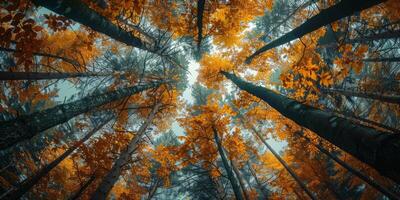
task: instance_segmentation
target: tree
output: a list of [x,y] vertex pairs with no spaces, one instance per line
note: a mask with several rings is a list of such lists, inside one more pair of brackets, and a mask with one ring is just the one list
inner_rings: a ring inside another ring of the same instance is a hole
[[155,82],[142,85],[135,86],[128,88],[124,88],[114,91],[108,92],[95,96],[89,96],[77,101],[56,106],[46,110],[37,112],[26,116],[22,116],[10,121],[1,122],[0,127],[0,133],[2,137],[0,144],[0,148],[4,149],[13,145],[18,142],[28,139],[40,132],[59,124],[67,121],[77,115],[88,112],[97,107],[132,95],[151,88],[155,88],[164,82]]
[[318,29],[323,26],[327,25],[340,19],[351,15],[362,10],[367,9],[384,1],[380,0],[376,0],[360,1],[355,2],[350,0],[343,0],[335,5],[325,10],[323,10],[317,15],[312,17],[305,22],[300,26],[296,28],[277,39],[273,41],[259,49],[251,55],[246,59],[246,63],[250,63],[253,59],[255,57],[264,52],[281,45],[289,42],[295,39],[300,38],[306,34]]
[[18,199],[20,198],[27,192],[36,184],[40,181],[41,178],[45,176],[54,168],[67,157],[86,141],[94,134],[98,131],[112,119],[110,116],[109,118],[104,120],[101,124],[97,125],[95,129],[92,130],[88,133],[80,140],[71,147],[60,156],[56,159],[47,165],[45,166],[37,172],[35,174],[33,177],[30,177],[20,184],[19,184],[17,188],[7,195],[6,194],[5,198],[10,199]]
[[[360,160],[370,165],[379,171],[383,175],[388,177],[399,183],[399,176],[397,166],[394,164],[399,161],[397,144],[399,143],[400,139],[397,134],[386,133],[364,126],[355,124],[345,119],[331,115],[318,109],[308,106],[267,89],[260,86],[256,86],[248,82],[242,80],[235,75],[225,72],[220,72],[226,77],[236,84],[239,88],[248,92],[260,98],[283,115],[294,121],[300,125],[305,127],[313,131],[323,138],[354,156]],[[373,156],[366,152],[374,152]]]
[[125,150],[121,154],[115,162],[112,168],[102,180],[102,181],[93,194],[92,193],[91,199],[105,199],[112,188],[117,181],[122,171],[124,166],[129,162],[131,155],[135,150],[139,141],[141,140],[147,129],[155,117],[161,106],[161,103],[156,103],[152,109],[149,115],[143,124],[141,125],[136,134],[133,138],[128,144]]

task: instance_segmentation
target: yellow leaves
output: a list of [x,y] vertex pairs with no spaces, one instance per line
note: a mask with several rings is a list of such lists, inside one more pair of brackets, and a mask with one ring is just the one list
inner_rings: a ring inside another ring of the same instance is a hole
[[328,87],[332,85],[333,85],[333,81],[331,73],[327,72],[323,72],[320,76],[320,84],[323,86]]
[[227,18],[228,10],[229,8],[225,6],[223,6],[217,9],[216,10],[211,16],[212,20],[217,21],[219,21],[223,23],[226,22],[228,17]]
[[271,168],[275,170],[279,170],[283,169],[283,167],[279,162],[273,155],[271,152],[268,151],[266,152],[260,156],[260,160],[266,167]]
[[211,88],[215,88],[217,87],[219,82],[223,81],[222,75],[218,73],[222,70],[225,71],[231,71],[233,68],[233,64],[228,60],[218,55],[211,55],[205,54],[207,55],[204,55],[200,62],[201,67],[199,73],[199,78],[197,78],[207,86]]
[[218,169],[214,168],[213,167],[210,171],[210,173],[211,177],[216,178],[220,177],[221,174],[220,173]]

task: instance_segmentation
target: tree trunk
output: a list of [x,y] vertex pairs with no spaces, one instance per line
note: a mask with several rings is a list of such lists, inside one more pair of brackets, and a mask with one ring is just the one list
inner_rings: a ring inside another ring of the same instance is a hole
[[267,189],[262,185],[258,178],[256,173],[249,162],[247,162],[248,167],[250,171],[250,172],[255,180],[258,188],[261,192],[263,199],[268,199],[269,193]]
[[74,78],[81,77],[100,76],[104,76],[111,75],[111,73],[106,74],[104,73],[87,72],[77,73],[62,73],[42,72],[0,72],[0,80],[38,80],[59,79]]
[[374,126],[390,131],[394,133],[400,133],[400,130],[397,129],[374,121],[357,116],[355,114],[347,113],[343,113],[335,111],[331,109],[326,109],[328,113],[329,112],[330,112],[335,115],[341,117],[345,118],[349,120],[356,121],[354,122],[360,123],[362,122],[367,124],[370,126]]
[[399,183],[400,183],[400,157],[400,136],[397,134],[393,134],[381,131],[361,125],[352,122],[343,118],[335,116],[331,114],[301,103],[270,90],[263,87],[254,85],[239,78],[236,75],[225,72],[221,72],[241,89],[263,100],[283,115],[300,125],[305,127],[362,161],[370,165],[379,171],[383,175],[388,177]]
[[136,148],[143,135],[144,135],[147,128],[152,122],[155,117],[157,112],[161,106],[161,104],[157,103],[152,110],[145,121],[141,126],[133,138],[129,143],[124,151],[120,155],[113,165],[111,169],[104,178],[91,197],[92,200],[105,200],[111,190],[116,182],[117,182],[122,171],[124,166],[129,162],[132,154]]
[[[34,52],[33,55],[38,56],[54,58],[55,59],[59,59],[70,64],[74,66],[80,66],[79,62],[78,62],[75,60],[68,58],[52,54],[39,52]],[[10,48],[0,47],[0,51],[13,52],[23,52],[20,50],[12,49]]]
[[200,53],[200,49],[203,36],[202,34],[203,24],[203,17],[205,2],[205,0],[198,0],[197,5],[197,21],[198,35],[197,48]]
[[320,144],[314,144],[309,138],[305,136],[300,132],[296,132],[296,134],[304,139],[309,143],[316,147],[319,151],[323,153],[336,162],[344,168],[351,172],[353,174],[360,178],[360,179],[364,181],[372,187],[379,191],[390,199],[400,199],[400,196],[397,195],[392,192],[372,179],[362,173],[358,170],[352,167],[345,162],[338,158],[338,157],[327,150]]
[[[352,39],[345,40],[344,43],[345,44],[353,44],[360,43],[362,44],[367,43],[373,41],[380,40],[384,40],[391,39],[400,38],[400,30],[395,30],[397,31],[389,31],[371,35],[366,36]],[[327,48],[336,47],[339,45],[336,41],[334,42],[326,43],[322,43],[318,45],[318,49]]]
[[221,142],[217,131],[215,127],[212,127],[212,128],[214,135],[214,139],[217,146],[218,151],[222,161],[224,167],[227,174],[228,180],[229,180],[237,200],[243,200],[243,197],[241,193],[240,188],[234,175],[232,171],[232,169],[224,152],[224,149]]
[[384,102],[399,104],[400,104],[400,95],[384,95],[375,93],[361,92],[347,90],[341,89],[330,89],[324,88],[320,90],[322,91],[321,92],[328,94],[340,94],[347,97],[358,97],[372,99],[378,100]]
[[243,180],[242,176],[239,170],[236,166],[234,162],[231,159],[231,165],[234,172],[237,178],[239,183],[242,190],[243,195],[246,200],[251,200],[249,195],[247,191],[244,183]]
[[315,195],[311,192],[303,182],[297,175],[289,166],[280,156],[262,137],[260,133],[253,127],[251,128],[254,135],[260,139],[267,148],[274,156],[283,166],[302,189],[311,199],[315,200],[317,199]]
[[350,39],[345,42],[347,43],[352,43],[350,44],[359,43],[364,43],[377,40],[386,39],[400,38],[400,30],[395,30],[397,31],[389,31],[376,34],[371,35],[358,38]]
[[363,59],[364,62],[400,62],[400,57],[391,57],[387,58],[373,58]]
[[59,105],[45,110],[36,112],[29,115],[21,116],[9,121],[0,122],[0,150],[5,149],[23,140],[29,139],[39,133],[52,127],[65,122],[76,116],[90,111],[97,107],[132,95],[148,89],[158,87],[162,82],[155,82],[144,85],[139,85],[127,88],[119,89],[115,91],[106,92],[95,96],[89,96],[73,102]]
[[27,179],[20,184],[19,184],[17,188],[6,196],[0,199],[4,199],[13,200],[19,199],[44,177],[53,169],[67,157],[75,150],[86,141],[106,124],[113,118],[110,117],[104,121],[92,130],[87,134],[80,140],[61,155],[53,161],[45,166],[37,172],[31,177]]
[[91,184],[96,178],[95,174],[93,174],[85,183],[74,195],[69,198],[69,200],[76,200],[80,198],[80,197],[84,192]]
[[150,190],[146,199],[149,200],[151,200],[154,196],[155,195],[157,190],[160,186],[161,182],[161,180],[157,177],[155,182],[154,185],[151,186]]
[[114,24],[109,20],[87,6],[86,4],[79,0],[51,0],[53,1],[45,0],[32,0],[35,5],[44,7],[58,14],[62,15],[90,28],[96,31],[104,34],[116,40],[131,46],[148,51],[153,51],[148,49],[144,43],[138,38],[127,32]]
[[254,57],[266,51],[301,37],[324,26],[336,21],[342,18],[353,15],[355,13],[371,7],[380,3],[384,2],[386,0],[342,0],[335,5],[323,10],[319,13],[309,19],[301,25],[277,39],[259,49],[254,53],[246,59],[246,63],[250,63]]

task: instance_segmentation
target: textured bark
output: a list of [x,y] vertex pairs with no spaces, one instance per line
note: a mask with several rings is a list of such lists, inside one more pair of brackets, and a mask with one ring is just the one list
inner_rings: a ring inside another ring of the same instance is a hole
[[61,155],[53,161],[45,166],[37,172],[31,177],[27,179],[20,184],[10,193],[2,198],[0,199],[5,199],[14,200],[19,199],[44,177],[53,169],[67,157],[75,150],[86,141],[106,124],[113,118],[110,117],[88,133],[80,140]]
[[35,5],[44,7],[58,14],[62,15],[90,28],[96,31],[104,34],[116,40],[121,42],[147,51],[149,50],[146,46],[140,39],[136,37],[112,23],[112,22],[87,6],[86,4],[79,0],[32,0]]
[[311,130],[321,137],[327,140],[333,144],[376,169],[383,175],[394,180],[398,183],[400,183],[400,157],[400,135],[385,132],[354,123],[349,120],[342,118],[304,104],[274,92],[263,87],[254,85],[239,78],[236,75],[225,72],[221,72],[241,89],[263,100],[283,115],[300,125]]
[[235,196],[237,200],[243,200],[243,197],[236,179],[232,171],[232,169],[226,156],[222,144],[218,135],[218,133],[215,127],[212,127],[215,142],[224,167],[227,174],[227,177],[230,182],[231,185],[234,192]]
[[97,107],[132,95],[148,89],[158,87],[162,82],[154,82],[143,85],[139,85],[127,88],[122,88],[115,91],[107,92],[94,96],[89,96],[73,102],[59,105],[45,110],[36,112],[29,115],[21,116],[9,121],[4,121],[0,122],[0,150],[5,149],[21,141],[29,139],[39,133],[52,127],[65,122],[76,116],[90,111]]
[[199,52],[200,50],[201,44],[203,37],[203,32],[202,34],[203,26],[203,17],[205,2],[205,0],[198,0],[197,5],[197,24],[198,34],[197,47]]
[[341,89],[327,89],[323,88],[325,89],[321,89],[321,92],[329,94],[340,94],[349,97],[358,97],[372,99],[378,100],[384,102],[399,104],[400,104],[400,95],[386,95],[374,93],[362,92],[353,91]]
[[81,77],[102,76],[112,75],[111,74],[111,73],[106,74],[102,73],[87,72],[79,73],[62,73],[42,72],[0,72],[0,80],[38,80],[59,79],[74,78]]
[[[59,59],[70,64],[74,66],[80,66],[79,62],[78,62],[75,60],[68,58],[52,54],[39,52],[34,52],[33,55],[38,56],[48,57],[52,58]],[[20,50],[12,49],[10,48],[0,47],[0,51],[13,52],[23,52]]]
[[95,174],[93,174],[85,183],[74,195],[69,198],[69,200],[76,200],[80,198],[80,197],[85,191],[92,183],[96,178]]
[[364,62],[400,62],[400,57],[391,57],[387,58],[373,58],[363,59]]
[[307,137],[302,134],[297,132],[296,134],[304,139],[309,143],[316,147],[319,151],[323,153],[336,162],[344,168],[351,172],[353,174],[360,178],[360,179],[364,181],[372,187],[379,191],[390,199],[400,199],[400,197],[396,194],[389,190],[358,170],[352,167],[345,162],[338,158],[338,157],[327,150],[321,145],[319,144],[315,144]]
[[254,53],[246,59],[246,63],[250,63],[254,57],[264,52],[281,45],[301,37],[324,26],[336,21],[342,18],[353,15],[356,12],[358,12],[383,2],[387,0],[342,0],[335,5],[323,10],[319,13],[309,19],[301,25],[277,39],[259,49]]
[[160,103],[157,103],[152,110],[147,118],[136,133],[135,135],[129,143],[126,148],[120,155],[113,165],[111,169],[102,180],[100,184],[95,191],[91,196],[91,200],[105,200],[116,182],[117,182],[122,172],[125,165],[129,163],[131,156],[148,127],[152,122],[156,115],[161,105]]
[[243,180],[242,176],[239,170],[236,166],[234,162],[231,159],[231,165],[234,172],[237,178],[239,183],[242,190],[243,195],[246,200],[251,200],[249,195],[247,191],[244,183]]

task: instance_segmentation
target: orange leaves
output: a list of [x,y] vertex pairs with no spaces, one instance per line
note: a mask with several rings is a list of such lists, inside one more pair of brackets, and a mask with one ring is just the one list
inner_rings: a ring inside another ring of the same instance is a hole
[[332,75],[328,72],[323,72],[320,76],[320,84],[325,87],[328,87],[332,85],[333,83]]
[[233,64],[228,60],[218,55],[204,55],[200,62],[201,67],[199,73],[199,77],[198,79],[206,85],[211,88],[213,88],[217,87],[219,82],[223,80],[223,78],[221,74],[218,73],[221,71],[231,71],[233,68]]

